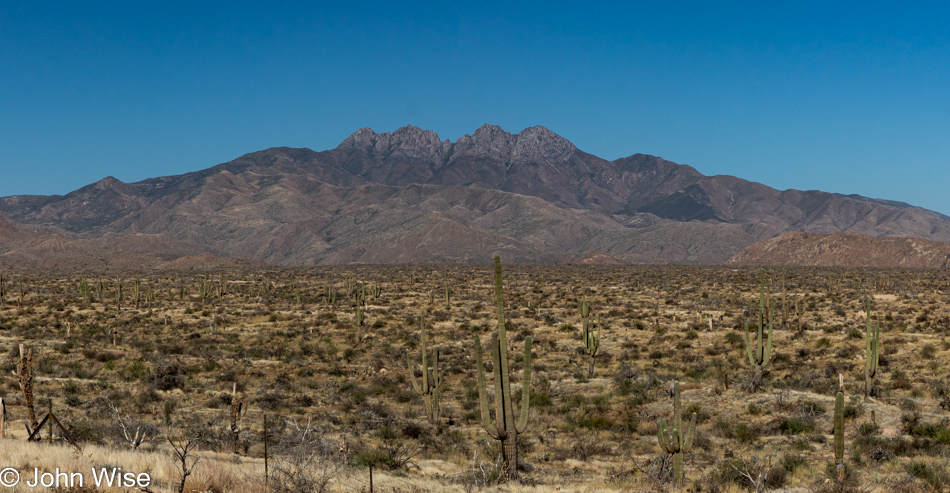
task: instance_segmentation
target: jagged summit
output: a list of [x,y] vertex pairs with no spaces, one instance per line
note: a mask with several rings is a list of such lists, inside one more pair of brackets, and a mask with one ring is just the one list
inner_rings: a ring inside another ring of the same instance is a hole
[[412,125],[407,125],[393,132],[377,133],[368,127],[361,128],[342,141],[338,149],[362,150],[373,154],[386,155],[394,153],[404,157],[424,159],[436,159],[451,143],[447,140],[443,142],[434,131],[422,129]]
[[441,140],[435,132],[410,125],[402,127],[393,132],[378,133],[368,127],[361,128],[343,140],[337,149],[361,151],[378,156],[388,156],[395,153],[401,156],[436,161],[447,159],[454,155],[467,155],[479,158],[500,160],[507,164],[544,162],[555,167],[568,163],[577,149],[571,142],[543,126],[529,127],[516,134],[509,133],[499,126],[485,123],[472,134],[465,134],[456,141]]

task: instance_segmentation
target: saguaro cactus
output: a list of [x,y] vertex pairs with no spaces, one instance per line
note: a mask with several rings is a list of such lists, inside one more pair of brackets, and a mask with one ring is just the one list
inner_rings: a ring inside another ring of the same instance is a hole
[[588,319],[584,319],[584,332],[583,336],[589,365],[588,372],[591,377],[594,373],[594,358],[598,352],[601,338],[601,322],[600,315],[598,315],[596,324],[597,328],[595,335],[593,328],[594,323]]
[[[755,391],[761,384],[764,366],[769,363],[772,347],[773,311],[771,302],[767,310],[764,289],[764,269],[762,269],[762,276],[760,286],[760,295],[759,318],[756,332],[757,336],[754,349],[750,341],[749,325],[745,323],[745,339],[748,357],[750,362],[753,366],[755,371],[751,385],[751,390]],[[767,319],[768,333],[766,338],[764,331]]]
[[373,287],[371,287],[369,292],[375,301],[376,300],[381,296],[381,292],[382,292],[380,287],[378,281],[374,283]]
[[675,381],[673,385],[674,411],[672,429],[668,429],[666,420],[662,417],[657,421],[658,441],[661,449],[673,455],[674,478],[676,485],[682,485],[684,481],[683,462],[683,454],[690,452],[692,448],[695,431],[695,425],[696,413],[692,413],[688,427],[684,434],[682,427],[679,381]]
[[354,311],[354,322],[359,326],[363,326],[365,322],[365,312],[363,307],[365,306],[365,291],[361,284],[356,290],[356,299]]
[[115,297],[116,303],[116,313],[120,312],[121,308],[121,303],[123,299],[123,287],[120,279],[116,279]]
[[586,287],[583,291],[583,298],[581,299],[579,298],[577,302],[578,306],[578,310],[581,317],[585,322],[590,315],[591,306],[586,297]]
[[839,483],[844,481],[845,475],[845,468],[843,460],[844,456],[844,396],[843,375],[839,373],[839,387],[835,399],[834,424],[834,444],[836,471],[837,479]]
[[135,308],[138,310],[141,297],[141,284],[140,280],[136,279],[133,283],[132,290],[132,297],[134,301]]
[[199,295],[202,301],[202,304],[206,304],[207,300],[212,294],[212,287],[208,280],[207,274],[199,281],[198,285]]
[[873,382],[878,368],[880,352],[880,329],[878,323],[872,326],[870,318],[870,299],[866,299],[866,357],[865,380],[865,389],[864,396],[867,400],[872,393],[873,387]]
[[91,292],[89,284],[87,280],[82,276],[79,285],[79,290],[80,298],[88,302],[90,298],[90,292]]
[[419,320],[421,335],[421,361],[422,373],[421,384],[416,378],[414,372],[414,365],[409,354],[409,372],[412,385],[416,392],[422,395],[428,420],[440,430],[441,427],[439,401],[441,388],[443,381],[443,375],[439,368],[439,356],[441,348],[437,346],[433,350],[433,365],[429,368],[426,347],[426,334],[424,317],[420,315]]
[[478,374],[478,385],[481,416],[483,425],[490,436],[501,442],[505,477],[509,481],[518,479],[517,435],[525,431],[527,425],[530,407],[529,401],[530,387],[531,349],[531,336],[525,339],[524,347],[521,409],[516,423],[509,378],[509,365],[508,361],[500,258],[496,254],[494,258],[495,276],[495,289],[498,324],[498,330],[492,334],[490,345],[493,365],[495,401],[496,409],[493,422],[490,414],[481,345],[478,335],[474,336]]

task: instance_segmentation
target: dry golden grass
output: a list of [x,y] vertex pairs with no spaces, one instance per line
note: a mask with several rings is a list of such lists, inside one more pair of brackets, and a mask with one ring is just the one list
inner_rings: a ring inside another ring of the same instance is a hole
[[[699,413],[696,448],[686,458],[687,484],[696,491],[735,491],[743,482],[730,476],[732,461],[760,462],[759,468],[788,465],[785,488],[812,488],[825,479],[832,457],[831,418],[837,373],[845,374],[848,405],[846,460],[858,476],[856,486],[878,489],[924,487],[923,480],[906,480],[911,462],[931,459],[938,470],[950,440],[946,410],[950,405],[950,321],[948,276],[942,271],[862,271],[795,269],[787,271],[788,327],[775,329],[773,361],[766,367],[765,389],[752,394],[747,389],[752,372],[745,355],[743,324],[756,321],[759,296],[758,270],[676,267],[504,267],[506,310],[514,389],[520,388],[520,338],[533,336],[532,412],[523,441],[524,485],[491,485],[498,448],[482,429],[477,409],[472,335],[486,339],[495,326],[491,274],[487,267],[348,267],[211,273],[207,279],[228,289],[202,302],[197,292],[205,274],[129,274],[103,276],[103,293],[95,294],[97,273],[6,276],[6,298],[0,308],[0,346],[9,350],[1,360],[0,391],[8,401],[7,435],[1,454],[15,467],[80,468],[112,463],[127,471],[152,470],[160,492],[177,481],[170,448],[161,438],[164,431],[201,440],[200,461],[186,489],[235,492],[263,490],[263,416],[268,415],[272,467],[288,467],[290,459],[315,454],[304,466],[315,479],[328,478],[327,491],[360,491],[369,487],[360,454],[379,449],[407,462],[391,471],[378,465],[375,484],[383,491],[644,491],[670,488],[657,471],[656,418],[671,416],[670,382],[680,379],[684,410]],[[43,417],[47,399],[83,446],[81,455],[60,447],[24,444],[25,409],[11,370],[19,342],[35,349],[37,412]],[[441,345],[447,382],[442,395],[444,431],[440,434],[426,423],[421,401],[408,384],[407,356],[418,359],[418,315],[429,323],[429,346]],[[883,364],[876,397],[862,400],[864,361],[864,298],[871,294],[873,321],[882,324]],[[603,341],[593,376],[588,376],[575,300],[585,287],[594,312],[604,317]],[[250,409],[241,422],[240,459],[231,454],[228,408],[233,381]],[[383,295],[367,302],[367,325],[355,326],[348,290],[358,281],[380,285]],[[151,437],[138,452],[129,452],[115,420],[120,417],[132,429],[150,430]],[[769,290],[781,315],[780,271],[768,271]],[[135,278],[152,299],[135,305],[128,297]],[[94,290],[91,301],[78,297],[79,275],[89,278]],[[799,334],[792,301],[802,300],[805,330]],[[345,461],[335,452],[339,435],[346,435],[350,450]],[[119,278],[126,296],[118,310],[113,296]],[[448,307],[442,299],[445,279],[453,289]],[[335,304],[325,302],[328,289],[337,295]],[[872,416],[878,428],[867,434]]]

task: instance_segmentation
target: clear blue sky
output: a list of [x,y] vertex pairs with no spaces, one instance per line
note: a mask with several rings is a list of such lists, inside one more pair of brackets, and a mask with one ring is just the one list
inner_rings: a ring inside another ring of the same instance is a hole
[[273,145],[330,149],[358,128],[368,126],[383,133],[411,123],[453,140],[489,122],[515,133],[531,125],[544,125],[589,152],[611,160],[640,152],[691,165],[706,174],[731,174],[779,188],[817,189],[904,201],[950,214],[950,46],[950,8],[943,2],[736,2],[655,2],[610,3],[377,2],[326,4],[319,2],[79,2],[1,2],[0,7],[0,194],[63,194],[109,175],[127,182],[202,169]]

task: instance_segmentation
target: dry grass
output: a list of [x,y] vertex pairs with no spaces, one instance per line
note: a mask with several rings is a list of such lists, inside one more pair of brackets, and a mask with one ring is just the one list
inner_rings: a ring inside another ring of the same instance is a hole
[[[381,450],[395,460],[396,470],[376,467],[377,485],[384,491],[633,491],[669,489],[657,467],[656,418],[670,416],[669,383],[681,379],[684,409],[698,412],[697,443],[686,462],[687,482],[696,491],[732,491],[746,486],[730,474],[732,460],[787,468],[782,487],[811,489],[826,478],[826,465],[833,462],[830,432],[836,374],[845,374],[849,399],[846,460],[856,474],[856,488],[907,489],[938,481],[950,437],[946,411],[950,407],[948,277],[943,271],[862,271],[795,269],[787,271],[788,329],[775,329],[773,361],[766,367],[765,390],[752,394],[747,389],[752,372],[745,355],[743,325],[757,318],[759,286],[756,270],[682,267],[505,267],[509,349],[518,372],[522,336],[533,336],[532,415],[523,439],[524,485],[501,487],[493,484],[498,446],[483,432],[477,410],[472,335],[486,339],[495,326],[490,270],[482,267],[350,267],[211,273],[207,279],[228,288],[202,302],[197,289],[206,276],[180,273],[103,275],[103,293],[95,293],[97,273],[6,275],[6,298],[0,308],[0,346],[10,349],[1,360],[0,391],[8,401],[7,435],[0,455],[24,470],[36,467],[85,470],[100,463],[153,472],[159,492],[178,481],[164,432],[201,441],[200,460],[185,489],[243,492],[263,489],[263,416],[268,415],[271,465],[292,472],[299,492],[327,478],[326,491],[358,491],[369,487],[361,454]],[[83,451],[23,443],[25,410],[10,369],[19,343],[35,348],[37,412],[42,416],[49,397],[59,417],[83,445]],[[407,383],[407,356],[418,357],[418,315],[429,323],[429,345],[441,345],[447,382],[442,395],[444,431],[439,433],[426,423],[421,400]],[[871,294],[873,320],[882,325],[884,356],[876,397],[863,401],[864,298]],[[586,287],[594,312],[604,316],[603,342],[593,376],[587,376],[575,299]],[[230,455],[229,394],[234,381],[250,410],[241,422],[240,458]],[[381,285],[382,296],[368,301],[366,326],[355,326],[348,290],[358,281]],[[139,452],[129,452],[116,419],[151,433]],[[769,271],[769,290],[781,309],[780,271]],[[143,298],[137,308],[128,296],[134,278],[141,279]],[[78,297],[80,274],[94,285],[91,301]],[[805,331],[799,334],[792,301],[801,299]],[[350,449],[345,460],[336,452],[339,435],[345,434]],[[126,295],[118,310],[113,295],[118,278]],[[453,288],[448,307],[442,299],[446,279]],[[936,472],[912,462],[930,460]],[[907,467],[916,467],[917,479],[908,479]],[[520,387],[520,372],[513,377],[513,387]],[[328,288],[337,299],[327,304]]]

